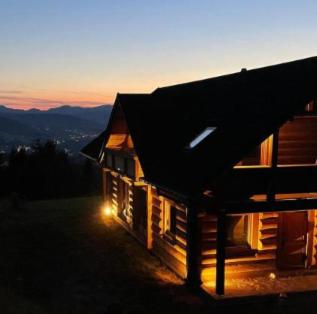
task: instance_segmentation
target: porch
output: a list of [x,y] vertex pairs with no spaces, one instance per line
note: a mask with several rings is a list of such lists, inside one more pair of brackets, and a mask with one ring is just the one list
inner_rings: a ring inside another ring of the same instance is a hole
[[256,265],[252,267],[242,267],[241,266],[228,267],[226,274],[225,285],[225,294],[221,296],[215,293],[216,286],[215,281],[210,281],[202,285],[202,289],[216,300],[221,299],[227,299],[256,296],[265,296],[276,295],[282,298],[287,298],[287,295],[295,293],[313,291],[317,291],[317,268],[288,271],[279,271],[272,268]]

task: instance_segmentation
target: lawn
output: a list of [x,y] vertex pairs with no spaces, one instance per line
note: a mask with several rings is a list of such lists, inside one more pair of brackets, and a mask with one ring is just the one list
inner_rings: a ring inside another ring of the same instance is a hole
[[270,297],[216,302],[188,289],[183,282],[165,267],[122,228],[110,218],[102,217],[100,211],[101,203],[100,199],[91,197],[65,200],[41,201],[24,204],[20,210],[9,210],[4,203],[0,203],[0,314],[44,314],[48,313],[69,314],[92,314],[121,313],[110,310],[121,307],[123,313],[167,313],[198,314],[213,313],[305,313],[315,313],[317,308],[317,297],[315,293],[295,294],[287,298]]

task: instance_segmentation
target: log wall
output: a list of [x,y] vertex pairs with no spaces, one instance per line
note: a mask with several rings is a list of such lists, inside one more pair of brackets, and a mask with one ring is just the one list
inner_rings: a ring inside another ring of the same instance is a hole
[[280,128],[279,139],[278,164],[315,164],[317,156],[317,116],[305,116],[301,117],[297,117],[292,121],[286,123]]
[[[278,213],[261,213],[259,214],[253,214],[253,216],[250,220],[252,224],[251,232],[252,236],[251,240],[252,244],[252,249],[257,250],[257,254],[251,254],[248,256],[237,258],[226,258],[226,269],[227,267],[226,275],[235,269],[231,266],[238,265],[243,265],[243,269],[251,269],[252,264],[256,262],[267,262],[275,259],[277,244],[277,233]],[[213,282],[215,279],[216,261],[217,225],[217,216],[209,213],[201,216],[201,235],[202,239],[201,262],[201,279],[203,283]]]
[[311,250],[311,258],[309,262],[310,262],[311,266],[317,266],[317,210],[315,210],[311,212],[310,219],[310,226],[312,230],[310,234],[309,234],[311,238],[311,246],[307,248]]
[[176,222],[176,233],[174,241],[171,241],[168,237],[164,235],[163,224],[163,204],[164,198],[159,196],[157,194],[155,189],[152,189],[152,224],[151,228],[152,232],[152,250],[164,263],[178,274],[181,278],[186,278],[186,208],[177,205]]

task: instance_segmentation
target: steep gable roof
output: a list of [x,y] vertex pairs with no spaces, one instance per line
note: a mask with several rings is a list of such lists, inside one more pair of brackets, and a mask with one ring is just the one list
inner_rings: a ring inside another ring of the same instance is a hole
[[[146,180],[186,195],[201,193],[204,188],[215,183],[216,179],[242,159],[244,155],[297,113],[303,110],[306,104],[317,96],[317,57],[287,63],[194,82],[156,89],[151,95],[118,95],[117,102],[122,106],[127,122]],[[215,128],[214,131],[193,148],[189,149],[189,143],[208,127]]]

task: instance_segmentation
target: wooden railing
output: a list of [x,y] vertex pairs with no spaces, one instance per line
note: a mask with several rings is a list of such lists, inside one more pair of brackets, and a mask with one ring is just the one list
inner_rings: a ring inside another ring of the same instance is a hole
[[255,194],[282,193],[306,193],[317,192],[317,165],[291,165],[287,166],[279,166],[275,168],[267,167],[248,167],[234,168],[216,184],[216,189],[221,197],[228,200],[233,199],[233,200],[246,199]]

